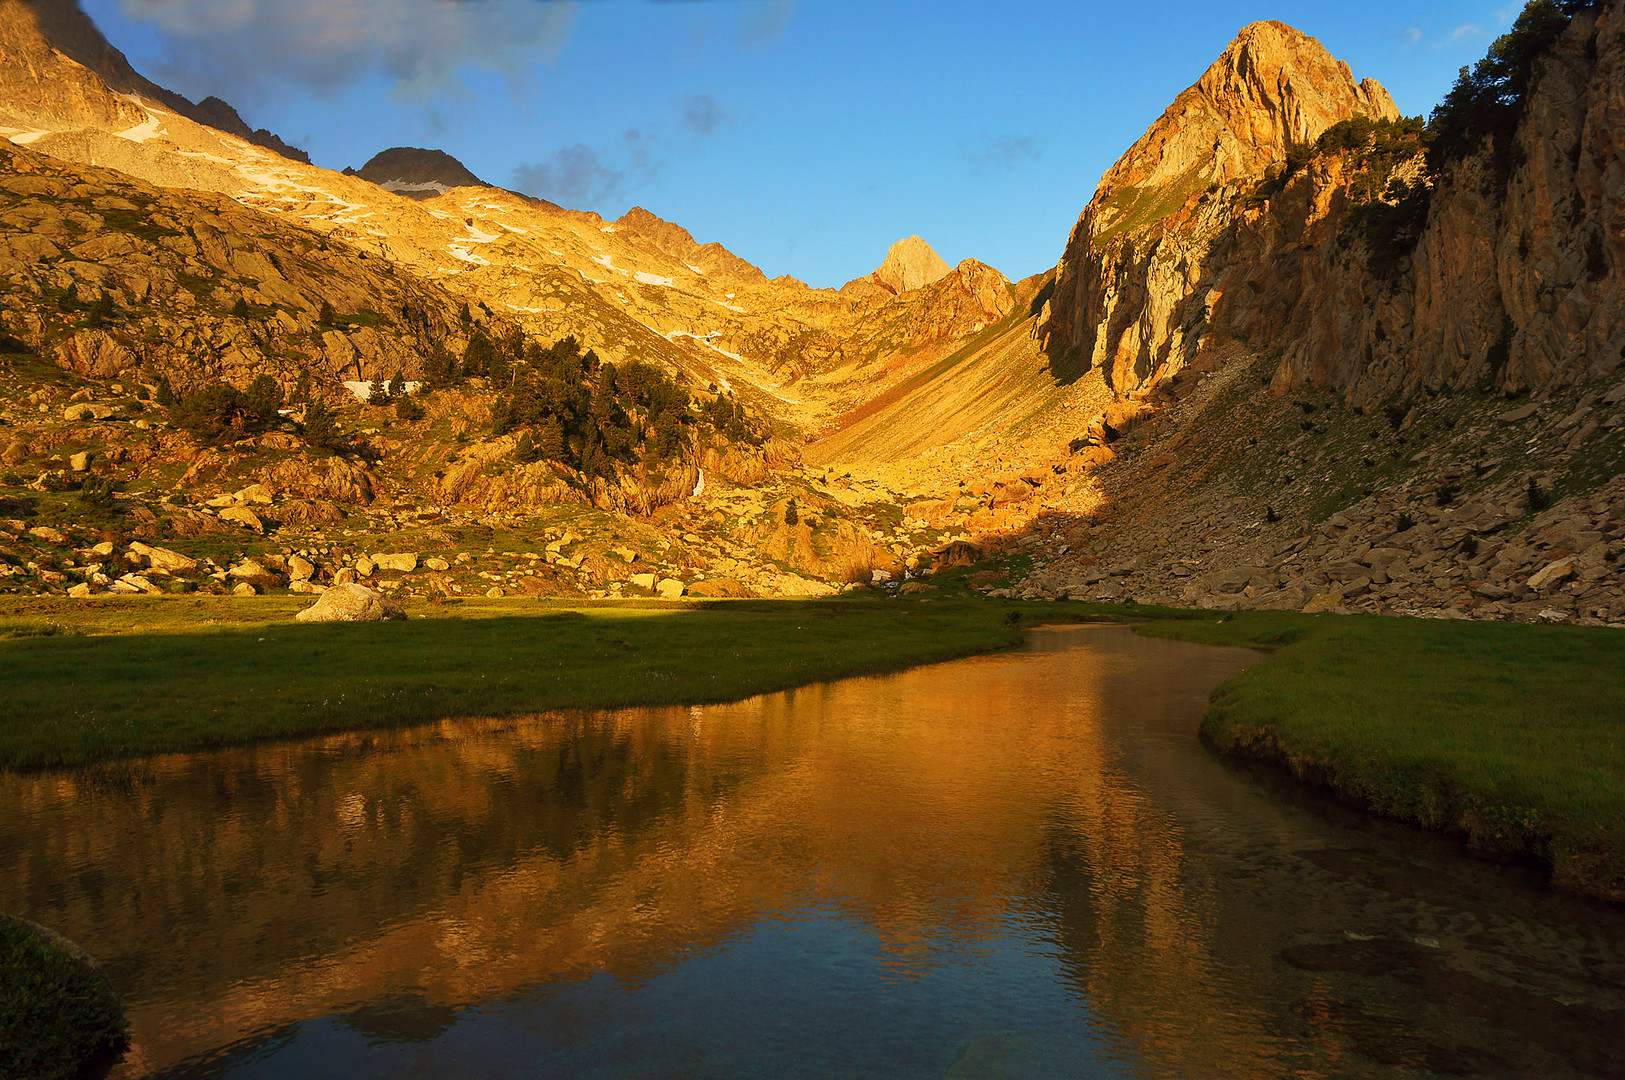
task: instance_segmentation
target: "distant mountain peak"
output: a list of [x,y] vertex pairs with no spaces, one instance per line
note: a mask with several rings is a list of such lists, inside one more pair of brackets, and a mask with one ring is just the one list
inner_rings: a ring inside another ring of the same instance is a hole
[[411,147],[393,147],[377,154],[358,170],[346,169],[346,174],[358,176],[387,190],[413,198],[427,199],[458,187],[490,187],[455,158],[441,150]]
[[912,235],[891,245],[881,266],[870,274],[848,283],[841,291],[854,295],[874,294],[876,289],[895,295],[917,289],[941,279],[950,273],[952,269],[927,242],[917,235]]

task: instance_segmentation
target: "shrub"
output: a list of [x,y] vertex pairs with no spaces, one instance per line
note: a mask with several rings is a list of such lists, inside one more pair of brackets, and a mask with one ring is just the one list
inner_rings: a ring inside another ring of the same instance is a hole
[[1408,531],[1415,526],[1416,522],[1413,516],[1407,512],[1401,512],[1396,521],[1396,532],[1403,532]]
[[115,485],[111,478],[91,473],[81,483],[78,494],[79,500],[89,506],[105,509],[111,507],[114,501]]
[[124,1050],[128,1043],[128,1027],[123,1011],[101,977],[65,944],[45,938],[20,920],[0,915],[0,1076],[63,1080],[79,1075],[86,1066]]
[[[266,429],[278,420],[281,392],[274,379],[267,375],[260,375],[245,394],[223,382],[211,383],[175,402],[169,409],[171,422],[201,443],[219,445]],[[166,383],[160,385],[160,402],[162,402]]]
[[1531,476],[1528,480],[1526,491],[1526,504],[1529,511],[1538,512],[1550,507],[1552,500],[1549,492],[1543,490],[1535,477]]
[[398,419],[407,422],[415,422],[422,419],[425,414],[421,405],[411,397],[403,395],[395,400],[395,412]]

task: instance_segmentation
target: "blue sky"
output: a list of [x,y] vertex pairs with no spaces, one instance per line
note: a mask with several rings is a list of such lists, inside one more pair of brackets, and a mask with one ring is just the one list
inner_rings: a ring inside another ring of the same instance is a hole
[[1361,77],[1375,76],[1408,114],[1426,113],[1517,13],[1515,4],[1473,1],[1331,3],[1209,0],[1200,3],[1104,4],[1050,0],[580,0],[81,0],[86,11],[144,74],[194,99],[215,93],[331,168],[359,165],[388,145],[444,148],[485,179],[613,217],[638,204],[778,274],[791,274],[817,286],[836,285],[876,267],[892,240],[919,233],[951,263],[974,256],[1018,279],[1053,265],[1101,174],[1250,20],[1279,18],[1318,38]]

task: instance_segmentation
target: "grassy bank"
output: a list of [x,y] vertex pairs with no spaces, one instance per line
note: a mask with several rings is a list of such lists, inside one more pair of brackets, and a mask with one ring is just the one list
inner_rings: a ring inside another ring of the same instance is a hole
[[535,603],[423,607],[408,622],[311,625],[288,623],[299,602],[266,597],[264,602],[152,599],[116,605],[0,610],[0,768],[27,769],[276,738],[430,721],[450,716],[502,715],[562,708],[684,704],[731,700],[817,681],[884,671],[1007,647],[1022,640],[1001,607],[971,602],[913,604],[879,601],[604,607],[549,610]]
[[1625,633],[1610,629],[1260,612],[1214,621],[1161,622],[1144,632],[1215,644],[1263,646],[1274,654],[1216,690],[1202,736],[1223,753],[1285,766],[1298,776],[1378,814],[1464,836],[1475,850],[1501,858],[1532,858],[1549,867],[1555,884],[1618,902],[1625,901]]

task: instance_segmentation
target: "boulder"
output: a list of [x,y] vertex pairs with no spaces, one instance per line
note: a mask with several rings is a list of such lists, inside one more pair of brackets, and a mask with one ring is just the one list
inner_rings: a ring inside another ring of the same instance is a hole
[[313,564],[301,556],[295,555],[289,561],[289,570],[291,578],[296,582],[301,581],[308,581],[314,576],[316,569]]
[[237,596],[254,596],[258,594],[258,590],[251,584],[247,582],[239,582],[233,589],[233,594]]
[[64,420],[77,422],[108,419],[114,415],[115,410],[108,406],[91,403],[79,403],[68,406],[63,413]]
[[235,493],[233,497],[238,504],[247,505],[271,505],[275,499],[272,489],[263,484],[252,484]]
[[630,583],[637,587],[651,591],[655,589],[657,580],[656,575],[652,573],[631,574]]
[[1532,402],[1523,406],[1501,414],[1496,417],[1499,423],[1508,425],[1518,423],[1533,416],[1538,410],[1539,404]]
[[296,619],[301,622],[378,621],[389,619],[406,619],[406,613],[399,603],[366,586],[355,584],[335,586],[325,591],[314,605],[298,613]]
[[484,594],[488,598],[502,598],[504,595],[504,590],[499,587],[492,587]]
[[432,571],[443,572],[449,569],[450,565],[448,561],[444,559],[436,557],[425,559],[423,565],[428,569]]
[[357,570],[353,568],[342,568],[334,576],[334,583],[337,585],[343,585],[356,583],[358,576]]
[[1315,614],[1344,611],[1344,596],[1339,593],[1322,593],[1314,596],[1303,606],[1302,612],[1306,614]]
[[[150,566],[172,573],[195,570],[199,564],[196,560],[173,551],[136,541],[129,544],[129,550],[143,557]],[[104,556],[111,556],[114,546],[105,542],[91,549],[93,553]]]
[[293,593],[315,595],[321,595],[327,591],[327,587],[317,584],[305,579],[296,579],[289,584],[289,591]]
[[1527,583],[1531,589],[1546,590],[1560,585],[1575,573],[1575,558],[1566,558],[1548,564],[1531,576]]
[[260,517],[247,507],[233,505],[221,510],[219,516],[221,520],[249,529],[254,532],[263,534],[265,527]]
[[680,597],[684,594],[686,587],[682,581],[672,578],[667,578],[658,582],[655,588],[659,596],[668,599],[675,599]]
[[29,534],[39,539],[52,543],[61,544],[67,542],[67,536],[57,529],[45,526],[39,526],[28,530]]
[[[159,595],[164,591],[157,586],[144,576],[129,573],[121,576],[113,584],[114,590],[123,591],[139,592],[153,595]],[[120,585],[126,586],[128,589],[119,589]]]
[[0,454],[0,461],[9,466],[15,466],[23,464],[31,454],[31,447],[23,441],[17,440],[11,442],[4,452]]
[[92,455],[89,451],[81,451],[70,456],[69,463],[71,472],[84,472],[88,471]]
[[93,587],[88,583],[81,583],[75,585],[68,590],[68,595],[73,598],[85,598],[93,595]]
[[360,577],[368,577],[372,576],[377,568],[371,559],[363,557],[357,560],[353,573]]
[[416,553],[395,553],[391,554],[372,554],[372,561],[378,570],[408,573],[416,570],[418,563],[418,557]]

